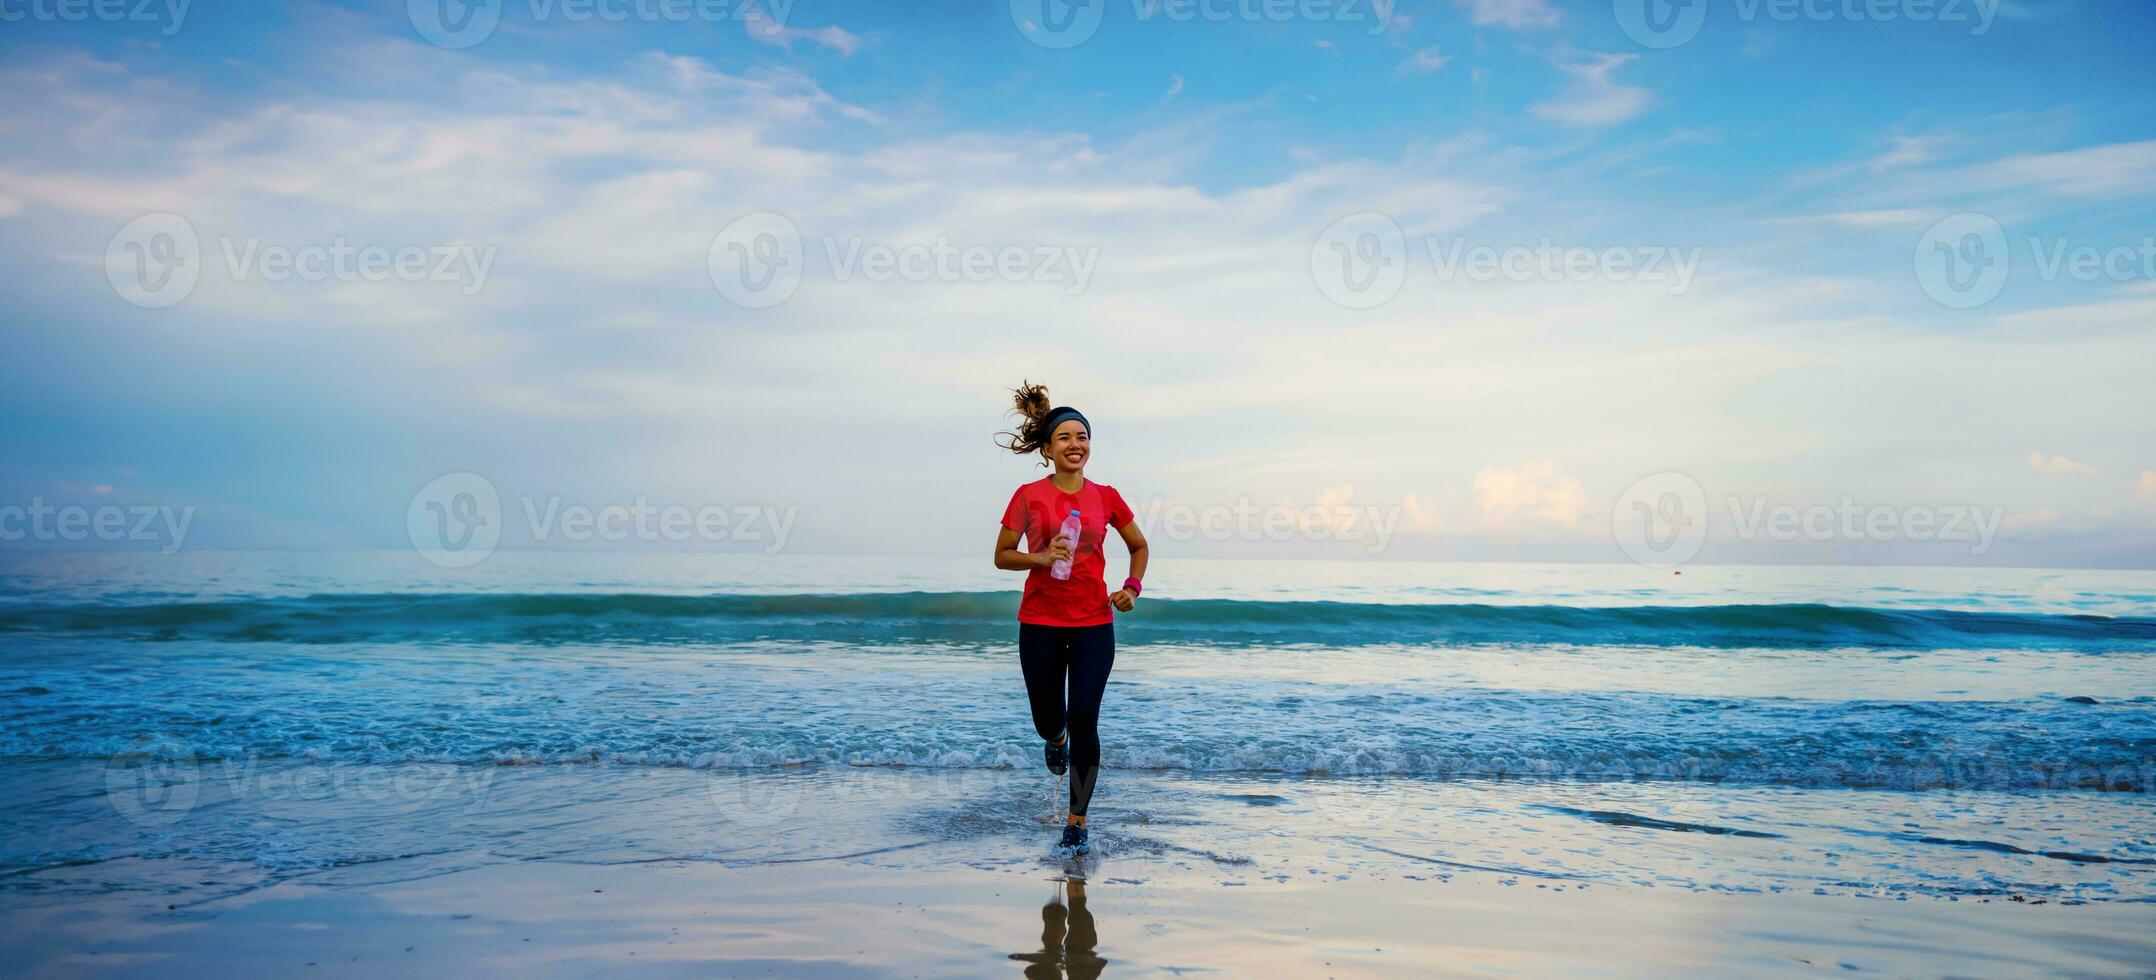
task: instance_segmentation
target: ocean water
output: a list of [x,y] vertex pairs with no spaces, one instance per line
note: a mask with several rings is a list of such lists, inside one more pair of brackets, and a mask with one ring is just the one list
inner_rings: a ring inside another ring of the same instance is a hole
[[[1102,724],[1106,771],[1095,805],[1098,875],[1206,874],[1234,884],[1305,877],[1489,875],[1548,883],[1914,897],[2156,902],[2156,572],[1697,567],[1678,574],[1626,566],[1163,561],[1137,611],[1124,616]],[[1045,862],[1060,785],[1041,770],[1013,650],[1017,578],[980,559],[499,553],[473,570],[441,570],[408,553],[19,554],[0,558],[0,887],[22,901],[49,892],[140,890],[196,902],[291,879],[350,884],[510,860],[945,863],[1034,871]]]

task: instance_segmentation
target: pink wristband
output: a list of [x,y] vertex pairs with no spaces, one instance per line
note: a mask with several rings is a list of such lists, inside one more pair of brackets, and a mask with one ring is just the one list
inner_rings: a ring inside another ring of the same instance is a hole
[[1123,583],[1123,587],[1131,592],[1134,597],[1142,595],[1142,584],[1139,579],[1132,577],[1127,577]]

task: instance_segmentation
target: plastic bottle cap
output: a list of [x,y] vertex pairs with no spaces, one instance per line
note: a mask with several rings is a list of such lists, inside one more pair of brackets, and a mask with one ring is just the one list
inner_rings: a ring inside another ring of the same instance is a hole
[[1081,512],[1077,509],[1072,509],[1069,513],[1073,516],[1080,516]]

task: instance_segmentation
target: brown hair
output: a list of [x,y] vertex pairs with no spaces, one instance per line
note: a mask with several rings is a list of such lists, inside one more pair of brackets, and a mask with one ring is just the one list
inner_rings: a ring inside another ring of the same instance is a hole
[[1013,389],[1014,403],[1013,413],[1021,417],[1016,430],[999,433],[998,445],[1014,453],[1022,455],[1041,452],[1051,434],[1044,425],[1052,407],[1046,386],[1025,382]]

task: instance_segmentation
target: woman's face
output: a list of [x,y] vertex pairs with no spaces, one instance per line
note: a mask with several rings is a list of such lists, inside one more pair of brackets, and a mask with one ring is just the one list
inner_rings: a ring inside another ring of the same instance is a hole
[[1058,472],[1081,472],[1090,454],[1089,434],[1082,422],[1072,419],[1061,422],[1051,434],[1043,451]]

